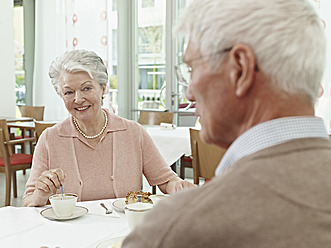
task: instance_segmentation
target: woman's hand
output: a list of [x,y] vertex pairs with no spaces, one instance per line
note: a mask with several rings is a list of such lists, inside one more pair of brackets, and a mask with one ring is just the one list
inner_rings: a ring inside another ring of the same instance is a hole
[[41,176],[35,181],[35,191],[34,193],[39,203],[42,199],[46,203],[50,195],[55,194],[58,188],[59,189],[60,188],[63,182],[65,177],[64,173],[62,169],[57,168],[57,169],[48,170],[43,172]]
[[177,176],[177,177],[172,178],[171,180],[164,184],[158,186],[163,193],[171,194],[183,189],[194,187],[197,187],[197,185],[191,183],[185,180],[183,180]]

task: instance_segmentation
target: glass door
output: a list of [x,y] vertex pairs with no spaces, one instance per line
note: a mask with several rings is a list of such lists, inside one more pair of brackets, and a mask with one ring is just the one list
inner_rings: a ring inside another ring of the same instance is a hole
[[136,62],[137,80],[135,90],[136,88],[137,110],[143,110],[164,111],[168,108],[165,104],[161,104],[161,98],[160,96],[161,90],[165,83],[166,53],[166,46],[165,42],[166,32],[166,26],[165,22],[166,18],[166,0],[138,0],[136,8],[137,9],[136,32]]
[[[187,40],[183,39],[177,41],[173,36],[173,28],[177,15],[180,11],[190,1],[186,0],[136,0],[136,23],[134,32],[136,36],[136,65],[135,67],[137,76],[134,89],[134,93],[136,101],[133,111],[137,112],[136,118],[139,111],[170,111],[175,113],[176,124],[187,126],[191,126],[195,124],[196,117],[194,115],[194,104],[188,101],[185,97],[185,93],[187,86],[177,81],[174,69],[175,64],[180,63],[183,52],[186,47]],[[191,119],[188,124],[188,119]]]

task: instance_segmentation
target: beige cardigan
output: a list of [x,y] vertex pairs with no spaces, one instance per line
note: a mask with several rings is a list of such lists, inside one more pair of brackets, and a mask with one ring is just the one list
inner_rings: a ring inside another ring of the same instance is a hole
[[142,126],[133,121],[127,120],[107,112],[109,118],[109,122],[99,144],[95,147],[91,147],[77,131],[73,125],[71,117],[56,125],[45,130],[41,135],[35,150],[31,172],[26,185],[26,190],[24,194],[23,199],[28,195],[34,193],[34,182],[41,175],[43,171],[55,168],[62,168],[66,175],[64,183],[64,191],[78,194],[78,200],[82,201],[111,198],[125,197],[128,191],[132,190],[136,191],[141,189],[142,181],[142,174],[144,174],[151,185],[157,185],[162,184],[168,181],[176,175],[166,163],[162,157],[151,139]]
[[240,248],[331,248],[331,141],[324,139],[306,138],[296,140],[262,150],[239,160],[219,176],[199,188],[177,193],[160,202],[146,217],[145,221],[133,231],[123,243],[123,248],[180,248],[184,247],[197,248],[205,247]]

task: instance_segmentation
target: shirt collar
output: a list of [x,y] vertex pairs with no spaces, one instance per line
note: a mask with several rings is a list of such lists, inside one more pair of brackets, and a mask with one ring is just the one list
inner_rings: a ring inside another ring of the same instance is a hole
[[323,120],[319,118],[310,116],[304,117],[285,117],[272,120],[261,123],[251,128],[236,139],[227,150],[215,172],[216,175],[220,175],[223,171],[242,158],[263,149],[295,139],[306,138],[322,138],[329,139],[329,136],[326,130]]

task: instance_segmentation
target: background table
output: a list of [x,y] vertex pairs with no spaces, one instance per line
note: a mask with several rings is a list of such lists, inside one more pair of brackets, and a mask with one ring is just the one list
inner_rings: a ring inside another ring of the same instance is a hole
[[[90,247],[95,247],[102,242],[111,238],[119,237],[128,235],[130,231],[124,213],[117,211],[119,218],[95,215],[88,213],[76,219],[63,221],[55,221],[49,220],[40,215],[40,211],[45,208],[21,207],[4,207],[0,209],[0,247],[23,248],[32,248],[47,247],[52,248],[57,247],[64,248],[81,247],[79,248]],[[114,199],[104,200],[84,202],[78,202],[77,206],[83,206],[87,208],[94,207],[102,202],[109,206]]]
[[22,129],[33,130],[35,129],[35,125],[33,121],[27,121],[23,122],[8,122],[7,125],[9,128],[18,128]]
[[29,117],[12,117],[4,116],[0,116],[0,119],[6,119],[7,122],[17,122],[19,121],[24,122],[29,121],[33,121],[33,118]]
[[167,164],[171,165],[181,158],[182,155],[187,154],[191,154],[190,136],[189,131],[189,127],[178,127],[175,129],[164,129],[159,126],[155,126],[151,127],[149,126],[144,127],[149,135],[150,135],[156,146],[167,163]]
[[[35,125],[36,124],[32,121],[26,121],[22,122],[7,122],[8,130],[9,128],[9,133],[15,133],[14,134],[16,133],[16,129],[14,132],[11,131],[11,128],[15,129],[17,128],[21,130],[22,134],[22,138],[29,137],[34,137]],[[25,143],[22,147],[22,153],[26,153],[26,146]],[[32,142],[30,142],[30,154],[32,154],[33,153]],[[28,132],[28,135],[26,135],[26,132]]]

